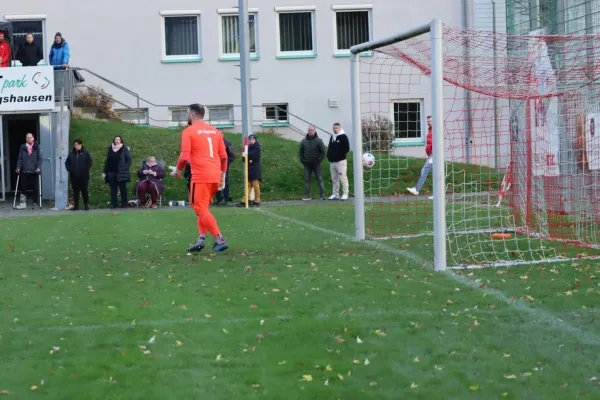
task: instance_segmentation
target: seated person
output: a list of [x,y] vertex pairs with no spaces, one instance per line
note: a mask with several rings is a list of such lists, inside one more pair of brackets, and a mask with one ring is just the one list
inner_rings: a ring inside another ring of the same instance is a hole
[[[154,156],[150,156],[143,163],[141,168],[137,172],[137,174],[140,179],[136,186],[136,192],[138,199],[138,204],[143,205],[148,208],[157,208],[157,201],[159,196],[164,190],[163,180],[166,174],[163,166],[159,164]],[[146,200],[147,193],[150,197]]]

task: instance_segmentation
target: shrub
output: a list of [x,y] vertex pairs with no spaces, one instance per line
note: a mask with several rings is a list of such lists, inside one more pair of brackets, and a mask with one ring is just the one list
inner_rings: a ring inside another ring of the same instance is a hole
[[362,138],[364,147],[372,152],[389,152],[391,148],[391,144],[393,140],[394,124],[386,115],[377,114],[369,118],[365,116],[362,120]]
[[119,119],[118,115],[113,111],[114,100],[111,95],[107,93],[101,88],[97,86],[89,86],[82,88],[78,88],[75,97],[75,102],[76,106],[97,108],[99,112],[105,115],[110,119]]

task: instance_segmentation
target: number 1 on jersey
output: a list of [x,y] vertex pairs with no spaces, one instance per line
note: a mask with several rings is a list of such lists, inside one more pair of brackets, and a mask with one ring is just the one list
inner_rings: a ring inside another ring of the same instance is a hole
[[209,150],[211,159],[212,158],[214,158],[213,146],[212,142],[212,138],[210,136],[206,136],[207,140],[209,144]]

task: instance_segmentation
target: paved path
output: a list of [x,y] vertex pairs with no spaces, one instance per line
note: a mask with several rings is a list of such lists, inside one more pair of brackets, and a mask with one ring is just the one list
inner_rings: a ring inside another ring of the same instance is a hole
[[[0,219],[4,218],[34,216],[44,216],[65,215],[87,213],[94,213],[96,214],[118,212],[133,212],[150,211],[146,209],[136,208],[119,209],[115,210],[111,209],[93,209],[89,211],[82,211],[76,212],[65,210],[52,211],[48,207],[41,209],[12,210],[12,201],[0,202]],[[366,199],[366,203],[379,202],[386,203],[399,202],[430,201],[427,195],[414,196],[410,195],[403,195],[401,196],[393,196],[377,198],[374,197]],[[286,201],[280,201],[262,202],[261,207],[301,206],[316,204],[334,204],[338,201],[314,200],[309,201],[295,200],[288,200]],[[156,210],[161,211],[176,210],[190,207],[174,207],[164,206]],[[349,201],[338,203],[345,204],[354,204],[354,199],[350,197]],[[489,193],[476,193],[469,196],[487,196]],[[233,207],[235,203],[231,203],[231,206],[212,206],[218,208]],[[460,197],[465,196],[458,194],[454,196]]]

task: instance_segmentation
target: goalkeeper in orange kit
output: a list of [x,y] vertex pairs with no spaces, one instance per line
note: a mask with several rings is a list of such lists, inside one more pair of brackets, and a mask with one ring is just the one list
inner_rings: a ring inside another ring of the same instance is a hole
[[226,250],[229,246],[221,234],[215,218],[208,209],[217,191],[224,189],[227,166],[227,155],[222,134],[215,128],[203,121],[205,109],[202,105],[193,104],[188,107],[188,127],[182,132],[181,147],[181,152],[175,171],[170,175],[181,178],[181,172],[189,161],[191,168],[192,177],[190,187],[190,203],[197,215],[199,236],[196,244],[187,249],[188,252],[200,252],[205,246],[206,235],[208,231],[213,236],[215,243],[212,250],[218,252]]

